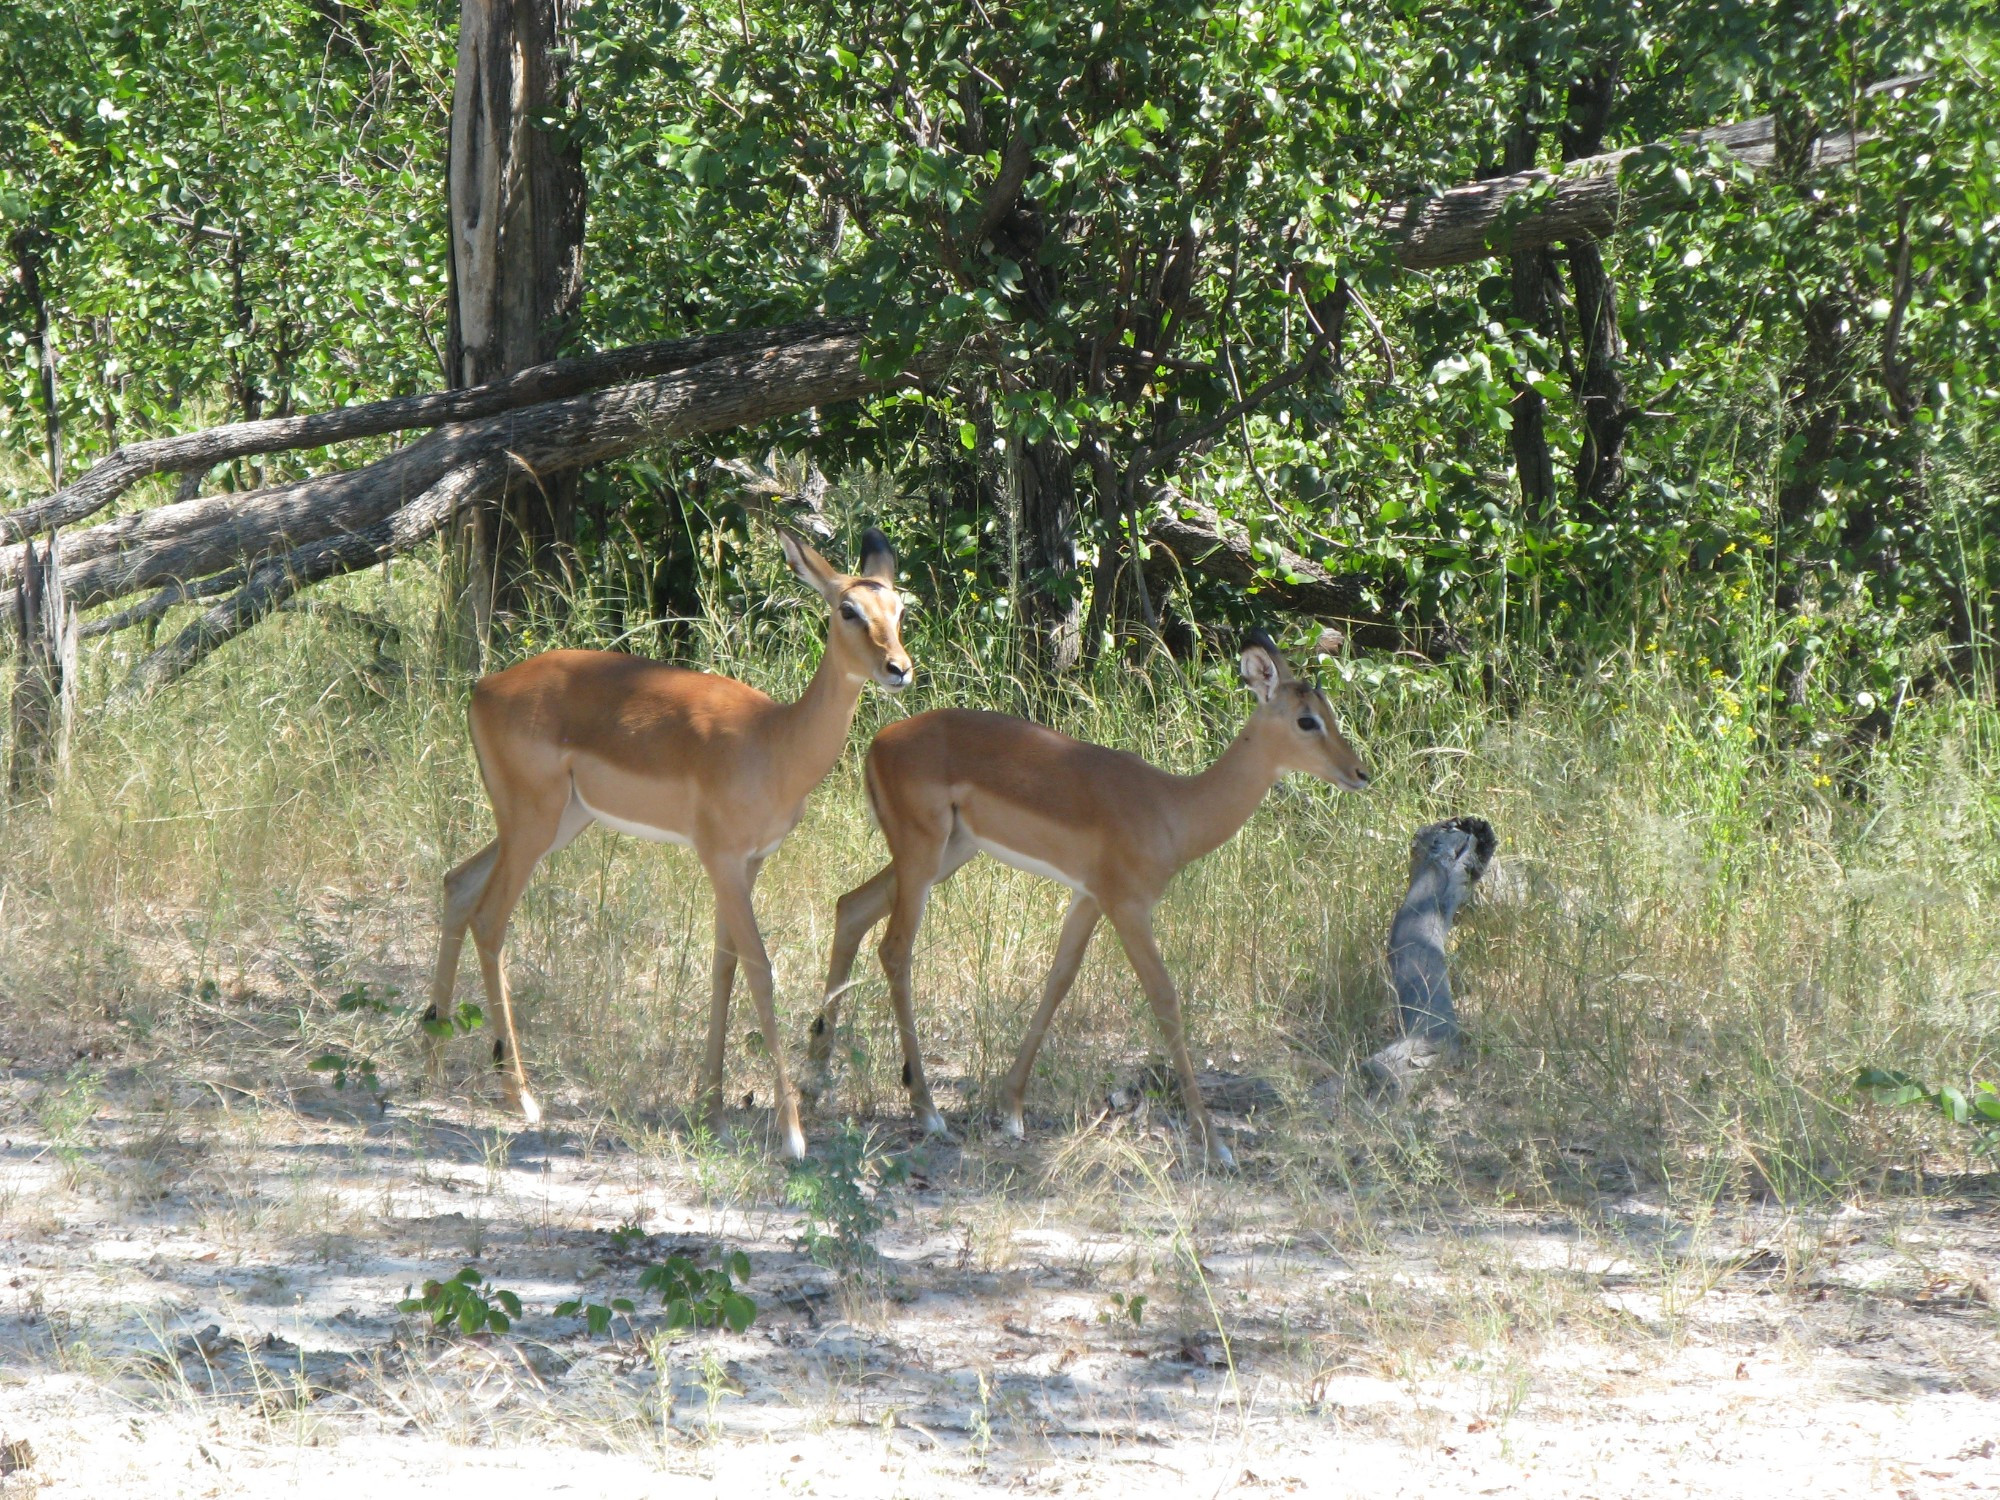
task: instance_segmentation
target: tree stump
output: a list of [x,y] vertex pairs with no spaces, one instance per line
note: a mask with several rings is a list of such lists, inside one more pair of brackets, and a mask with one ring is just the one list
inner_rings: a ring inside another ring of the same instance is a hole
[[1457,817],[1421,827],[1412,838],[1409,888],[1389,930],[1388,957],[1397,999],[1401,1037],[1362,1064],[1369,1081],[1395,1096],[1405,1094],[1430,1071],[1457,1058],[1462,1042],[1450,988],[1445,945],[1452,920],[1491,861],[1498,843],[1491,825],[1478,817]]

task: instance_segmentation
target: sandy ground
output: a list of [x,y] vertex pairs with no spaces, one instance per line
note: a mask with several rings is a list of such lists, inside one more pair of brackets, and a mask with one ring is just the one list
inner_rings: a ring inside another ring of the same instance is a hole
[[[931,1151],[901,1186],[875,1269],[836,1278],[796,1248],[800,1222],[761,1152],[693,1149],[669,1132],[617,1134],[575,1119],[524,1132],[461,1091],[387,1106],[309,1083],[287,1093],[111,1074],[80,1096],[58,1074],[0,1074],[0,1469],[0,1496],[950,1494],[994,1487],[1058,1494],[2000,1495],[2000,1204],[1991,1178],[1805,1214],[1749,1205],[1688,1220],[1641,1191],[1538,1212],[1404,1212],[1376,1225],[1369,1202],[1332,1191],[1309,1205],[1253,1152],[1239,1178],[1119,1174],[1104,1163],[1167,1160],[1166,1142],[1129,1117],[1021,1147],[986,1140]],[[629,1295],[643,1260],[724,1246],[749,1252],[760,1316],[748,1331],[663,1338],[656,1318],[596,1339],[550,1310],[565,1297]],[[527,1308],[508,1336],[438,1337],[396,1307],[415,1285],[472,1261]],[[1112,1294],[1149,1297],[1136,1325]]]

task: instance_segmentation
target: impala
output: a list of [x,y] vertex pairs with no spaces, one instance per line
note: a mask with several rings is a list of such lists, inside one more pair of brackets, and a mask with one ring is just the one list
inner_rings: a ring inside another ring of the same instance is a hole
[[[471,737],[498,830],[493,841],[445,876],[443,922],[429,1014],[433,1024],[448,1014],[465,932],[472,931],[487,997],[500,1021],[494,1051],[508,1102],[533,1124],[541,1113],[528,1088],[503,961],[507,925],[535,866],[595,822],[645,840],[692,845],[713,888],[716,912],[711,1001],[702,1086],[703,1109],[712,1116],[719,1110],[730,994],[739,964],[744,971],[773,1060],[778,1118],[791,1157],[804,1156],[804,1141],[774,1016],[771,970],[751,900],[761,866],[798,822],[806,799],[841,753],[864,682],[898,692],[914,675],[899,634],[903,605],[893,586],[896,557],[881,532],[869,530],[862,541],[858,575],[840,575],[804,540],[780,531],[789,567],[824,599],[829,611],[827,643],[814,678],[798,702],[781,704],[742,682],[618,653],[569,650],[548,652],[479,681],[469,711]],[[433,1033],[428,1063],[438,1071],[438,1045]]]
[[1072,898],[1041,998],[1003,1090],[1005,1126],[1017,1139],[1024,1134],[1022,1109],[1030,1072],[1053,1015],[1072,985],[1100,917],[1109,917],[1150,1003],[1173,1060],[1196,1135],[1224,1166],[1233,1156],[1211,1130],[1185,1039],[1180,1002],[1155,940],[1151,913],[1178,871],[1234,836],[1284,772],[1303,771],[1347,790],[1360,790],[1370,779],[1354,750],[1333,725],[1330,704],[1316,684],[1297,678],[1266,634],[1252,631],[1241,653],[1241,672],[1259,702],[1232,745],[1206,771],[1190,776],[1169,775],[1134,755],[1079,741],[1015,717],[958,709],[930,711],[885,728],[873,742],[866,761],[865,786],[872,811],[892,854],[889,865],[840,900],[821,1013],[812,1025],[810,1056],[816,1088],[825,1086],[838,1007],[862,939],[886,913],[890,918],[879,951],[898,1025],[912,1110],[929,1133],[948,1133],[927,1089],[911,1001],[911,954],[929,891],[980,852],[1071,887]]

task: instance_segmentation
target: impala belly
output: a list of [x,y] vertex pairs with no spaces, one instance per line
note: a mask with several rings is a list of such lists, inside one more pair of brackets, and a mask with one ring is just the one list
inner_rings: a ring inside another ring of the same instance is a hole
[[1049,879],[1065,886],[1075,892],[1083,890],[1080,880],[1039,859],[1009,848],[992,840],[974,834],[971,839],[978,849],[1002,863],[1019,870]]
[[594,820],[609,829],[647,841],[692,846],[692,838],[681,832],[657,827],[641,822],[619,817],[592,805],[578,790],[574,794],[575,800]]

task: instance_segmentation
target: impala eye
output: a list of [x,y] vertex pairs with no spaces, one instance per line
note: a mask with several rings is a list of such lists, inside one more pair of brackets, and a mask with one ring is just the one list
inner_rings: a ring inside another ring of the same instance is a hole
[[1297,722],[1300,729],[1310,733],[1321,729],[1319,721],[1315,718],[1309,716],[1299,718]]
[[843,619],[857,623],[861,622],[862,616],[858,609],[850,602],[843,602],[840,608],[840,614]]

